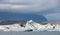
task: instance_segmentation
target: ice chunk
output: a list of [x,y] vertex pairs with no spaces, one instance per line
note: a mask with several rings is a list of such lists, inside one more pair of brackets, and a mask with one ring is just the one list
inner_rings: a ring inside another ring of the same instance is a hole
[[60,31],[60,25],[52,25],[49,23],[45,25],[42,25],[33,21],[34,20],[30,20],[29,22],[28,20],[25,26],[26,27],[22,27],[18,24],[6,25],[0,25],[0,30],[7,31]]

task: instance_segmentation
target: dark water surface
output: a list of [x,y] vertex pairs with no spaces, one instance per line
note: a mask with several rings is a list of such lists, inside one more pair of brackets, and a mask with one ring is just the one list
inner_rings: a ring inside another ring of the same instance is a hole
[[0,35],[60,35],[60,32],[0,32]]

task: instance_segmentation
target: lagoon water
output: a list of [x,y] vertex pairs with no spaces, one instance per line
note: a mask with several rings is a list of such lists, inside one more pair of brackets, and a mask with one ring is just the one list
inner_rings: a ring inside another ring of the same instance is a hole
[[60,32],[0,32],[0,35],[60,35]]

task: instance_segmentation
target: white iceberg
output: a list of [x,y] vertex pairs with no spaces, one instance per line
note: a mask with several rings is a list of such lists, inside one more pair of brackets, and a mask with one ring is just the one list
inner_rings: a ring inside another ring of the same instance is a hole
[[21,27],[20,24],[16,24],[8,25],[0,25],[0,30],[5,31],[60,31],[60,26],[58,25],[52,25],[49,23],[45,25],[40,24],[35,22],[31,20],[29,22],[28,20],[25,26],[26,27]]

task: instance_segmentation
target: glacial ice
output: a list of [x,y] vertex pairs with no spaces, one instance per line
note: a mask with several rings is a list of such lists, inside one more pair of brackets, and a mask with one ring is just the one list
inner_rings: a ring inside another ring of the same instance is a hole
[[5,26],[0,25],[0,30],[3,31],[60,31],[60,25],[52,25],[49,23],[45,25],[42,25],[31,20],[29,22],[28,20],[25,27],[21,27],[19,24],[7,25],[3,25]]

